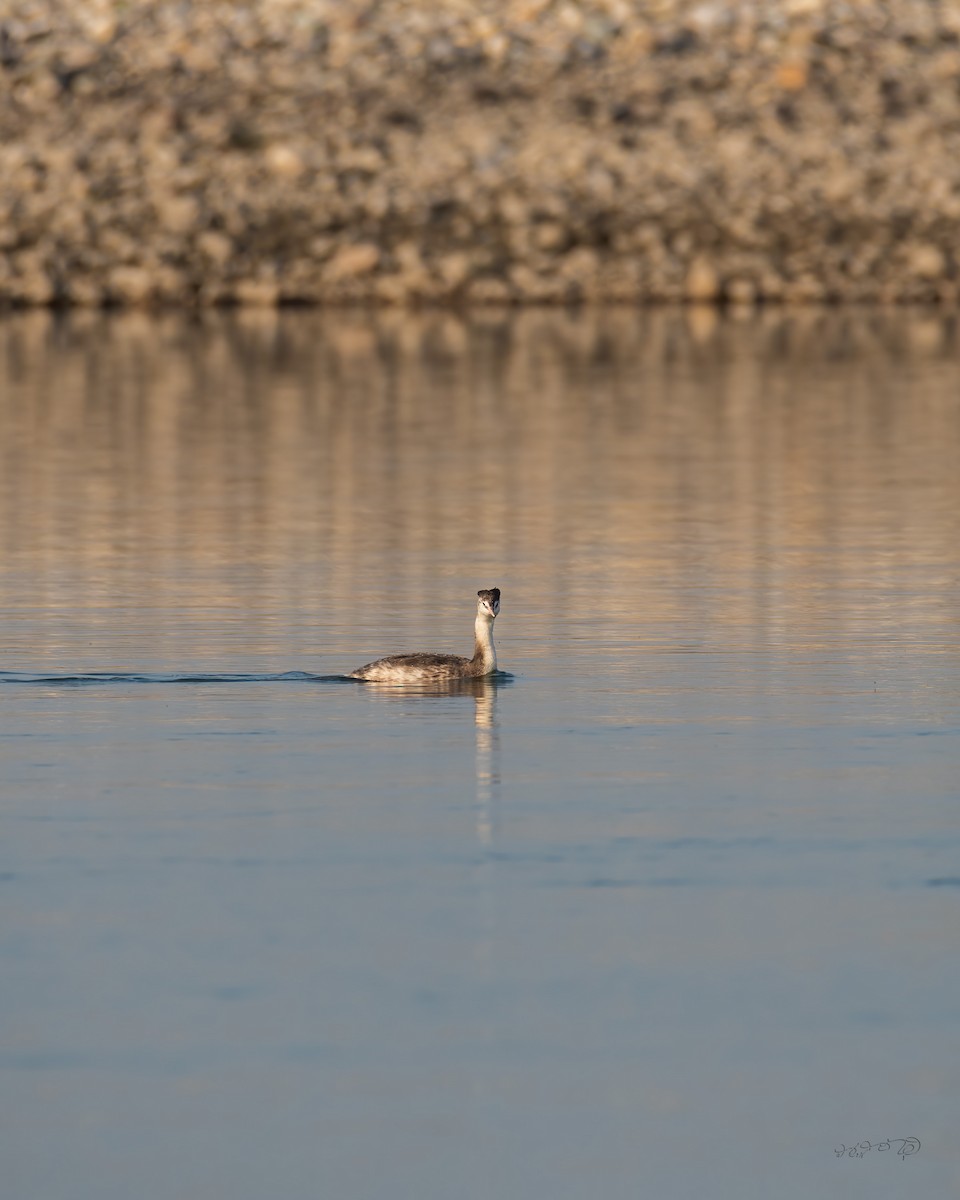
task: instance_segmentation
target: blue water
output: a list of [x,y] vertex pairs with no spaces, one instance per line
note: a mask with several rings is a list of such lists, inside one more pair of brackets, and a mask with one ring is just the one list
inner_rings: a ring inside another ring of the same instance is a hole
[[[918,339],[907,315],[890,328],[825,314],[814,328],[721,322],[706,339],[681,316],[502,316],[502,324],[291,315],[263,328],[224,323],[197,331],[174,323],[0,324],[6,458],[0,513],[7,565],[0,594],[0,735],[3,1192],[13,1200],[456,1197],[904,1197],[949,1195],[958,1187],[960,870],[960,516],[960,368],[949,322]],[[502,675],[448,693],[356,684],[341,675],[384,652],[468,649],[477,587],[504,589],[496,631]]]

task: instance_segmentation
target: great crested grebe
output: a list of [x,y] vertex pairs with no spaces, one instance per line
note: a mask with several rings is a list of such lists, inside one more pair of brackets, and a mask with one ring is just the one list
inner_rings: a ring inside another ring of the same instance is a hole
[[350,673],[349,678],[364,681],[404,684],[429,681],[476,678],[493,674],[497,669],[496,651],[493,640],[493,624],[500,609],[500,588],[478,590],[477,614],[475,621],[475,647],[472,659],[454,655],[424,652],[386,657],[367,664]]

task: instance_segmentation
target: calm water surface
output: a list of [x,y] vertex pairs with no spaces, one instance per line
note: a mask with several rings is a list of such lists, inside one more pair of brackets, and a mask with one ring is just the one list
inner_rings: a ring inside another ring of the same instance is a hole
[[[722,320],[706,312],[444,316],[251,314],[180,318],[14,315],[0,321],[0,899],[0,1050],[4,1195],[12,1200],[285,1200],[678,1198],[945,1197],[960,1185],[960,354],[952,317],[821,313]],[[359,686],[329,679],[383,653],[427,648],[469,653],[476,589],[503,588],[497,636],[503,676],[446,696]],[[897,1143],[839,1159],[840,1146],[910,1137],[922,1148],[901,1158]]]

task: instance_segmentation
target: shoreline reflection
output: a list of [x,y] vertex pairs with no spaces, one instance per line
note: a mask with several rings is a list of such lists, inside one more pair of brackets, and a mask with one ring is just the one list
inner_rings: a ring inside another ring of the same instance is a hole
[[[511,592],[511,662],[548,658],[561,638],[572,642],[571,670],[585,636],[596,646],[628,624],[652,647],[708,636],[717,644],[832,646],[838,637],[878,636],[923,647],[940,639],[941,606],[955,606],[956,547],[960,542],[960,335],[955,317],[943,312],[765,311],[744,318],[697,310],[582,310],[578,312],[226,312],[187,318],[177,315],[17,312],[0,319],[0,543],[15,665],[76,661],[92,667],[187,665],[187,650],[229,670],[240,652],[279,668],[339,669],[368,653],[371,632],[417,644],[433,633],[455,646],[463,631],[453,603],[491,573]],[[279,631],[292,629],[305,651],[292,665]],[[397,594],[431,601],[397,606]]]

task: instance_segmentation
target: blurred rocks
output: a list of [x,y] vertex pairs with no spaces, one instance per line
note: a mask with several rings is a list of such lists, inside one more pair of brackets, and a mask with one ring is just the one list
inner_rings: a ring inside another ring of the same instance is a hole
[[335,303],[658,301],[718,302],[957,301],[960,277],[960,6],[925,0],[436,0],[257,0],[84,0],[6,0],[0,8],[0,303],[101,305]]

